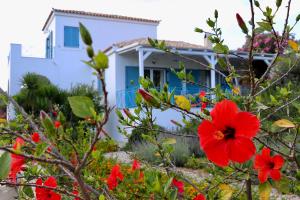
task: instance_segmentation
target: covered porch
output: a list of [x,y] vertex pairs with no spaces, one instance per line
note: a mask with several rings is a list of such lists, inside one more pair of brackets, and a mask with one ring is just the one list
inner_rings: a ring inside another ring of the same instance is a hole
[[[224,78],[220,74],[215,71],[215,69],[222,71],[217,63],[217,56],[224,56],[219,54],[217,55],[211,50],[198,45],[191,44],[183,42],[166,41],[166,45],[176,54],[169,54],[149,46],[147,39],[141,39],[134,42],[118,46],[115,50],[117,54],[116,73],[116,81],[117,85],[116,90],[116,104],[117,108],[132,108],[136,106],[135,101],[136,91],[140,86],[138,81],[140,77],[146,77],[150,79],[158,90],[162,89],[164,84],[167,83],[170,91],[175,90],[175,95],[198,95],[200,91],[208,91],[209,88],[215,88],[219,83],[223,90],[229,89]],[[191,73],[194,78],[195,84],[187,83],[179,79],[175,73],[171,71],[171,68],[178,70],[180,66],[180,63],[184,64],[187,73]],[[242,65],[240,60],[248,58],[247,53],[235,53],[229,56],[230,60],[238,66]],[[255,56],[255,60],[259,60],[267,66],[271,63],[274,55],[268,54],[257,54]],[[201,63],[210,66],[210,69],[200,64]],[[183,58],[176,53],[184,56]]]

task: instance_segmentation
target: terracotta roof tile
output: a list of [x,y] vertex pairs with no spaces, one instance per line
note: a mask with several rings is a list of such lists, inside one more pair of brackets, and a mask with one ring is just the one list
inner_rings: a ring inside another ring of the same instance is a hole
[[69,14],[78,15],[89,16],[106,18],[111,19],[127,20],[128,21],[143,22],[148,23],[159,24],[160,21],[158,20],[147,19],[141,18],[132,17],[119,15],[107,14],[90,12],[74,10],[73,10],[53,9],[52,10],[47,19],[44,25],[42,30],[44,30],[54,12],[59,13]]
[[[181,41],[178,41],[164,40],[166,44],[166,47],[170,48],[183,49],[206,49],[204,46],[193,44]],[[104,50],[104,52],[106,52],[110,50],[113,46],[120,48],[130,45],[136,44],[137,45],[146,46],[150,47],[150,45],[147,38],[139,38],[137,39],[129,40],[116,43],[109,47]]]

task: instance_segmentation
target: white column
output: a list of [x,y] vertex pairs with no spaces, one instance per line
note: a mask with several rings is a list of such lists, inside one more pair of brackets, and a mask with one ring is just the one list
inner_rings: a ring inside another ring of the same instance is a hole
[[210,64],[211,68],[210,72],[211,78],[210,86],[211,88],[215,88],[216,86],[216,74],[215,70],[216,64],[217,63],[216,59],[214,55],[213,54],[210,58]]
[[144,54],[143,49],[139,49],[139,53],[138,51],[139,55],[139,77],[144,77]]

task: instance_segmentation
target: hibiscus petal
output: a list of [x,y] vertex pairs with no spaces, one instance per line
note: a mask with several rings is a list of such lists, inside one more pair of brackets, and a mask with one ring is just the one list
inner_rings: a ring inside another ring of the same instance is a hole
[[270,157],[270,149],[265,147],[262,149],[262,156],[266,158]]
[[260,123],[257,117],[254,115],[248,112],[240,112],[237,114],[236,115],[232,126],[235,128],[236,132],[236,136],[242,136],[251,138],[255,136],[257,133],[260,127]]
[[52,176],[51,176],[45,181],[44,185],[50,187],[56,188],[57,187],[57,183],[55,178]]
[[272,159],[274,163],[274,169],[279,169],[283,166],[284,162],[284,161],[283,157],[279,155],[275,155]]
[[211,111],[211,115],[213,123],[216,127],[219,130],[223,130],[226,126],[230,125],[235,118],[236,114],[238,113],[238,109],[237,105],[233,102],[229,100],[223,100],[215,105],[214,109]]
[[273,169],[272,171],[271,169],[270,175],[273,180],[277,181],[281,179],[281,174],[279,170],[275,169]]
[[241,163],[248,161],[254,155],[256,151],[255,145],[253,143],[250,139],[242,137],[237,137],[234,139],[228,140],[228,155],[230,160]]
[[223,140],[213,140],[205,145],[203,149],[206,154],[207,158],[211,161],[217,165],[222,167],[224,166],[228,166],[229,162],[228,156],[227,153],[227,145],[225,141]]
[[257,154],[254,161],[254,168],[257,169],[263,169],[265,167],[266,163],[264,157],[261,155]]
[[266,182],[268,177],[269,171],[270,170],[259,170],[258,173],[258,178],[260,182],[261,183],[262,183]]
[[216,131],[215,127],[213,125],[210,121],[206,120],[202,120],[204,121],[199,125],[198,130],[198,134],[200,142],[201,147],[203,148],[205,145],[213,140],[215,140],[214,135],[214,134]]

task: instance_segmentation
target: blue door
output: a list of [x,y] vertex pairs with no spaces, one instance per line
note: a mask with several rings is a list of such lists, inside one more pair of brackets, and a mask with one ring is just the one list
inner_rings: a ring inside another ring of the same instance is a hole
[[166,72],[166,80],[168,84],[170,90],[171,92],[174,88],[175,90],[175,95],[179,95],[181,94],[182,86],[182,81],[178,78],[176,74],[169,69],[167,69]]
[[186,73],[191,73],[192,77],[193,75],[194,81],[195,84],[189,83],[188,82],[186,86],[187,88],[187,94],[195,94],[200,92],[201,88],[199,85],[204,84],[205,84],[205,80],[201,80],[201,70],[187,70]]
[[136,92],[139,87],[139,71],[138,67],[133,67],[127,66],[126,69],[126,76],[125,81],[126,81],[124,94],[125,96],[125,106],[128,108],[134,107],[136,106],[135,102]]

